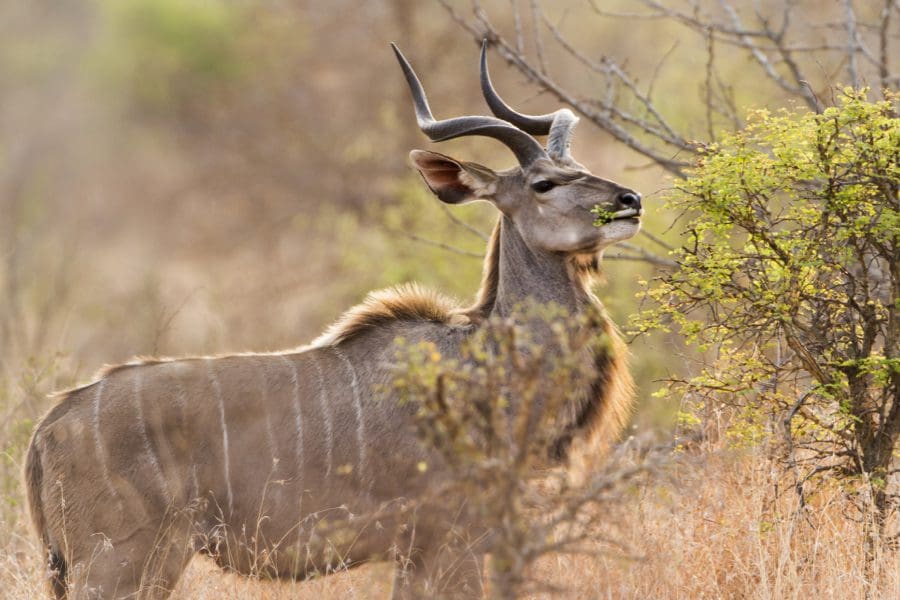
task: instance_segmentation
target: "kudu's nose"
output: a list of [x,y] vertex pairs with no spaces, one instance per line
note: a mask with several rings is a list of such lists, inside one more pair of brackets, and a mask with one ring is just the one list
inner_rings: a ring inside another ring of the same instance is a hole
[[632,208],[637,210],[641,210],[641,196],[634,192],[628,191],[620,194],[617,199],[622,208],[625,209]]

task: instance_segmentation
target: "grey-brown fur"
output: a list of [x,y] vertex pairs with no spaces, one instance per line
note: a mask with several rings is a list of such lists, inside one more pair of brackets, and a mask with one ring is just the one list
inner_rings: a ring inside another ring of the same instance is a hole
[[[443,356],[453,357],[488,316],[510,316],[520,301],[554,302],[577,314],[599,306],[588,290],[589,275],[602,248],[638,232],[637,218],[625,218],[597,229],[589,209],[596,204],[630,217],[638,216],[631,191],[593,176],[568,157],[539,157],[503,174],[434,153],[415,151],[411,158],[437,197],[450,203],[479,198],[493,202],[502,213],[488,248],[483,282],[474,306],[466,308],[417,287],[398,288],[370,297],[308,347],[282,353],[139,361],[105,370],[93,383],[65,393],[38,426],[28,450],[25,475],[33,524],[48,552],[55,597],[166,597],[194,552],[206,552],[224,567],[246,573],[297,579],[374,559],[404,558],[410,574],[395,585],[395,598],[432,594],[429,579],[446,566],[442,557],[450,517],[425,506],[409,511],[441,478],[441,466],[411,431],[412,406],[399,404],[390,393],[395,338],[433,343]],[[594,378],[572,388],[573,420],[559,444],[559,455],[587,461],[622,428],[631,404],[631,380],[625,365],[625,352],[612,324],[602,317],[595,325],[614,340],[608,355],[583,357],[597,367]],[[459,569],[446,594],[477,595],[480,588],[479,548],[467,568]],[[538,194],[531,185],[547,178],[559,183],[553,190]]]

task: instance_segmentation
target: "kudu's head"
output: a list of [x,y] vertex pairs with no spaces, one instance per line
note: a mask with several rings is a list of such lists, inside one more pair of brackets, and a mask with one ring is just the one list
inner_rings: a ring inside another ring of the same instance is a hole
[[[569,155],[569,138],[578,119],[569,109],[562,109],[550,114],[538,116],[520,114],[505,104],[495,91],[489,77],[484,43],[481,55],[481,85],[484,96],[495,117],[466,116],[437,121],[433,117],[421,84],[409,63],[396,47],[392,45],[411,89],[419,126],[433,142],[469,135],[489,136],[504,143],[517,157],[520,166],[499,173],[478,164],[457,160],[441,154],[420,150],[412,151],[411,158],[430,188],[442,202],[453,204],[479,199],[491,201],[513,222],[522,238],[531,250],[571,254],[594,253],[614,243],[634,236],[639,230],[642,211],[640,195],[613,182],[595,177]],[[546,149],[532,135],[549,135]],[[604,224],[596,226],[598,212]]]

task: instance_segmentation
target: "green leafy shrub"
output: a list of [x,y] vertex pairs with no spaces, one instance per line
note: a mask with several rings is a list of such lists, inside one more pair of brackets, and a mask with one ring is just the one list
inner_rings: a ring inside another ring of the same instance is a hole
[[732,407],[729,436],[738,443],[755,443],[764,438],[783,440],[783,450],[802,497],[804,486],[828,474],[865,484],[853,488],[883,519],[893,504],[884,484],[897,456],[900,437],[900,257],[900,129],[895,94],[880,102],[866,102],[866,91],[846,89],[838,105],[817,113],[756,111],[750,115],[747,127],[706,148],[695,168],[668,198],[670,207],[687,215],[687,239],[676,253],[679,268],[656,279],[646,292],[656,306],[640,315],[636,324],[643,330],[676,328],[709,359],[690,377],[671,381],[669,391],[683,396],[695,411]]

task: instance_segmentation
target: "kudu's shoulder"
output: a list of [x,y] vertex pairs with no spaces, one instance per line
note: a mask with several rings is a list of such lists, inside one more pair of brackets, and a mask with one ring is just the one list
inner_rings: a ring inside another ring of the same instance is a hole
[[441,324],[454,327],[464,327],[471,324],[470,318],[465,314],[457,302],[439,293],[415,284],[404,284],[369,293],[363,301],[346,312],[320,336],[311,343],[313,347],[336,345],[374,329],[383,327],[392,322],[424,322]]

